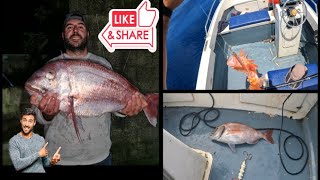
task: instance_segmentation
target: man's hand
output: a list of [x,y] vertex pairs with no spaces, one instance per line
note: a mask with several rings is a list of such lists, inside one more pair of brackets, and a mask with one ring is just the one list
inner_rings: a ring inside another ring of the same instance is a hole
[[45,115],[54,116],[59,113],[59,109],[60,101],[57,97],[57,94],[47,94],[40,100],[39,107],[40,111],[44,113]]
[[148,105],[143,95],[138,92],[136,92],[136,93],[132,95],[131,100],[129,100],[125,108],[120,111],[122,113],[128,115],[126,116],[131,116],[136,115],[144,108]]
[[57,164],[60,160],[60,154],[59,153],[61,149],[61,148],[60,146],[53,156],[50,163],[53,165]]
[[48,141],[39,151],[38,153],[41,158],[47,156],[48,155],[48,151],[46,149],[47,144],[48,146]]

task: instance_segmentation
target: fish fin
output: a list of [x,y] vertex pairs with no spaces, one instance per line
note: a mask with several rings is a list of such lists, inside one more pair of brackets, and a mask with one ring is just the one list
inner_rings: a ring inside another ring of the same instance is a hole
[[251,71],[254,71],[259,67],[255,64],[251,64],[250,63],[249,68]]
[[155,127],[156,127],[157,121],[158,112],[159,96],[158,94],[147,94],[146,96],[146,100],[148,104],[148,106],[143,109],[144,112],[147,118],[150,123],[151,124]]
[[70,117],[72,117],[74,127],[78,138],[81,144],[83,142],[80,136],[78,125],[82,130],[84,130],[82,124],[81,119],[80,117],[76,117],[74,110],[74,107],[73,98],[71,95],[68,99],[70,104],[68,114],[69,112],[68,117],[72,116]]
[[229,146],[232,151],[232,152],[236,152],[235,145],[236,144],[232,144],[228,143]]
[[262,134],[264,135],[263,138],[267,141],[272,144],[274,144],[274,141],[272,137],[273,130],[269,130],[264,133]]
[[244,51],[241,49],[240,48],[239,55],[241,57],[245,57]]
[[83,131],[85,131],[82,124],[82,119],[78,116],[76,116],[76,121],[79,128]]

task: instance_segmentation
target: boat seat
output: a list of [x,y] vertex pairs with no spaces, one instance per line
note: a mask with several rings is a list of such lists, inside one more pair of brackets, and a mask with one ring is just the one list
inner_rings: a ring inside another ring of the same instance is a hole
[[268,21],[270,21],[270,18],[267,10],[265,9],[257,11],[248,13],[247,13],[240,15],[231,17],[230,20],[229,25],[229,29],[232,29],[241,27],[246,26],[252,24]]
[[[268,72],[269,86],[272,87],[285,83],[285,77],[290,69],[291,68],[287,68],[283,69],[270,71]],[[318,77],[316,77],[311,79],[310,79],[303,82],[301,84],[297,89],[302,90],[317,90],[318,88]],[[305,65],[308,69],[308,71],[306,76],[310,76],[315,75],[318,73],[318,68],[317,64],[307,64]],[[283,86],[285,87],[275,88],[278,90],[293,90],[289,87],[291,86]]]

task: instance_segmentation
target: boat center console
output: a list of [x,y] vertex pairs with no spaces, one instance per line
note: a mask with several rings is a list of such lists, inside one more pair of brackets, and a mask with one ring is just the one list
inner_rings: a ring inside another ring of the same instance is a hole
[[299,46],[301,37],[302,27],[303,23],[306,22],[306,17],[307,13],[305,2],[304,0],[284,0],[277,4],[274,4],[275,8],[274,7],[275,13],[275,43],[277,51],[277,55],[279,58],[282,57],[293,55],[297,54],[299,50]]

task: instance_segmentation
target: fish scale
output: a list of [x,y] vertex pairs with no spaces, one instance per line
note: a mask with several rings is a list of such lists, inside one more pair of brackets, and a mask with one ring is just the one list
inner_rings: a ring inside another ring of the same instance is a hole
[[[77,82],[78,83],[74,83],[72,88],[77,91],[83,91],[81,90],[87,91],[86,96],[87,94],[90,98],[95,97],[88,93],[90,93],[90,92],[95,94],[101,97],[100,93],[101,94],[103,94],[103,97],[111,96],[115,96],[122,97],[121,95],[125,91],[129,91],[125,94],[128,94],[130,96],[134,93],[136,89],[131,89],[125,86],[129,83],[123,82],[119,82],[115,79],[119,77],[110,76],[108,72],[113,72],[110,70],[106,71],[107,69],[96,68],[96,67],[89,64],[89,66],[86,66],[82,63],[80,63],[79,66],[75,65],[69,67],[71,74],[73,74],[73,82]],[[88,79],[92,80],[89,82],[87,82],[87,78]],[[92,86],[94,86],[97,88],[92,88]],[[83,71],[84,68],[87,71]],[[112,91],[112,93],[108,92]]]
[[[37,101],[31,101],[32,104],[38,107],[40,99],[47,94],[57,94],[60,101],[59,107],[60,111],[66,112],[68,118],[73,120],[74,128],[81,143],[79,127],[82,130],[81,119],[79,116],[91,117],[92,116],[98,116],[108,112],[115,112],[124,108],[134,93],[139,92],[139,90],[135,87],[125,78],[119,74],[99,64],[86,60],[57,60],[48,63],[38,70],[29,78],[25,84],[25,88],[30,95],[36,97]],[[158,113],[158,103],[159,95],[150,93],[145,95],[145,98],[148,104],[143,110],[149,122],[154,126],[156,126]]]

